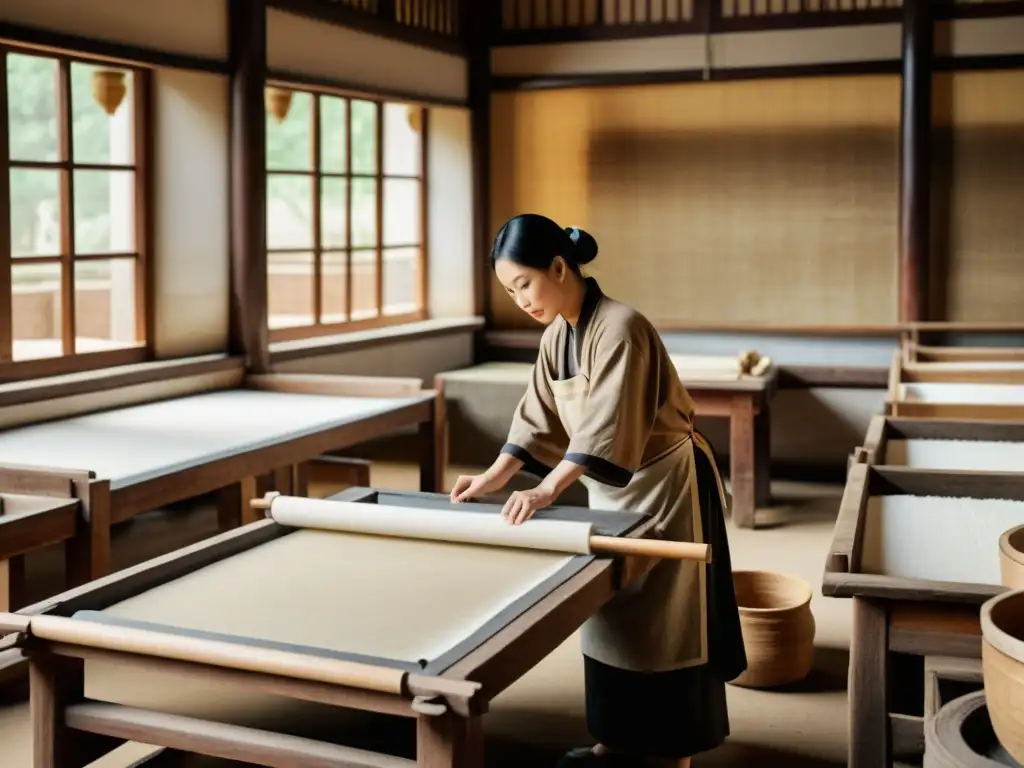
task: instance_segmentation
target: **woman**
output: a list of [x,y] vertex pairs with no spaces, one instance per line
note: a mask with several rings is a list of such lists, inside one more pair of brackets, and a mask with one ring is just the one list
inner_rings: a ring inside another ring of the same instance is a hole
[[578,478],[587,486],[591,508],[639,511],[656,519],[655,534],[666,539],[709,543],[713,564],[682,560],[660,560],[645,577],[624,589],[582,626],[588,728],[598,744],[571,751],[559,766],[637,765],[639,760],[658,765],[689,766],[691,756],[722,744],[729,731],[724,684],[746,669],[723,516],[724,496],[710,445],[693,430],[694,404],[680,381],[656,330],[640,313],[604,295],[594,278],[584,278],[579,267],[597,257],[597,244],[591,236],[577,228],[563,229],[545,216],[526,214],[509,220],[498,233],[489,259],[497,278],[522,310],[546,326],[530,384],[515,412],[507,443],[492,466],[480,475],[459,477],[451,493],[452,501],[463,502],[504,487],[520,468],[544,479],[536,488],[512,493],[501,513],[511,524],[520,524],[552,503]]

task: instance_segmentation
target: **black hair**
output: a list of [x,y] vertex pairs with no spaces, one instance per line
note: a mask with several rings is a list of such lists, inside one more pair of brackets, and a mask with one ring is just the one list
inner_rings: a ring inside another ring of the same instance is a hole
[[594,260],[598,254],[598,244],[592,236],[583,230],[575,227],[563,228],[549,218],[538,214],[522,214],[511,219],[504,224],[497,234],[489,256],[492,269],[496,266],[497,261],[507,259],[519,265],[543,271],[549,269],[556,256],[562,256],[573,271],[580,274],[580,266]]

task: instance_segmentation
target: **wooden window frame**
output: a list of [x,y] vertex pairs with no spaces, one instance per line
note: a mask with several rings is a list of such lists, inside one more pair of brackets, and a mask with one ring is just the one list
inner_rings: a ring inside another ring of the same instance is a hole
[[[268,181],[274,176],[308,177],[312,188],[311,208],[312,246],[306,247],[266,248],[267,290],[270,291],[270,256],[275,253],[313,253],[313,322],[308,324],[267,329],[270,342],[298,341],[364,330],[397,326],[425,320],[429,317],[427,281],[428,261],[428,214],[429,206],[428,173],[429,108],[421,106],[420,139],[419,172],[417,176],[385,173],[384,140],[384,109],[387,104],[407,104],[407,102],[327,87],[316,87],[277,80],[268,82],[267,86],[310,95],[310,170],[272,169],[267,166],[265,149],[265,174]],[[419,208],[419,243],[384,245],[384,217],[385,181],[393,179],[416,179],[420,185]],[[386,251],[414,248],[419,248],[417,309],[411,312],[389,315],[383,314],[384,296],[384,255]],[[338,98],[346,101],[345,172],[324,172],[321,167],[321,135],[320,114],[322,97]],[[352,149],[351,106],[353,101],[371,102],[375,108],[375,124],[376,168],[374,173],[353,173],[351,166]],[[346,181],[346,241],[344,246],[323,248],[321,225],[321,187],[324,179],[337,179]],[[352,179],[373,179],[376,185],[376,244],[372,246],[352,246]],[[322,323],[323,308],[322,281],[324,254],[344,253],[346,260],[346,321]],[[376,258],[375,278],[376,316],[351,320],[353,303],[352,253],[373,251]],[[270,318],[268,297],[268,327]]]
[[[151,123],[151,73],[149,69],[107,59],[13,43],[1,43],[0,48],[0,261],[0,381],[13,381],[84,372],[145,362],[152,360],[152,301],[150,247],[151,239],[150,174],[152,146]],[[131,77],[133,162],[123,165],[74,162],[73,146],[71,63],[104,66],[124,71]],[[109,261],[134,258],[134,293],[136,346],[93,352],[76,352],[75,264],[84,261]],[[57,136],[60,159],[53,161],[11,160],[10,153],[7,57],[11,53],[55,60],[57,64]],[[76,170],[105,171],[132,171],[134,181],[134,253],[75,254],[74,234],[74,175]],[[61,316],[63,353],[55,357],[13,360],[12,265],[31,263],[59,263],[61,267]],[[59,171],[61,253],[55,256],[14,257],[11,226],[12,199],[10,185],[11,170],[17,168]]]

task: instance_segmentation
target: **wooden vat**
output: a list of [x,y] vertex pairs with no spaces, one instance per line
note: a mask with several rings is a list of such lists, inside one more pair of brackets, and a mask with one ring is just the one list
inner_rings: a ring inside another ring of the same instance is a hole
[[926,726],[923,768],[1023,768],[1002,746],[995,735],[989,715],[984,690],[979,690],[962,696],[944,704],[934,717]]
[[984,603],[981,609],[982,649],[982,666],[989,717],[995,734],[1002,747],[1018,762],[1024,761],[1024,590],[1013,590],[994,597]]
[[1016,473],[981,473],[910,469],[857,463],[851,467],[823,577],[822,591],[825,596],[852,598],[854,623],[851,646],[849,691],[851,718],[848,766],[861,768],[891,765],[892,747],[911,736],[910,729],[923,733],[924,692],[915,684],[913,667],[929,655],[981,659],[980,606],[987,600],[1006,591],[1001,582],[998,541],[1003,532],[1024,520],[1024,475]]

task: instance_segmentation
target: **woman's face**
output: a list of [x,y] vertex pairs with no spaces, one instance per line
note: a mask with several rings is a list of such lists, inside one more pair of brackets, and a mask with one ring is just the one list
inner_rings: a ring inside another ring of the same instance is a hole
[[537,321],[545,325],[554,321],[560,314],[564,301],[564,284],[565,268],[558,258],[549,270],[543,271],[519,265],[507,259],[502,259],[495,264],[495,274],[500,282],[519,307]]

